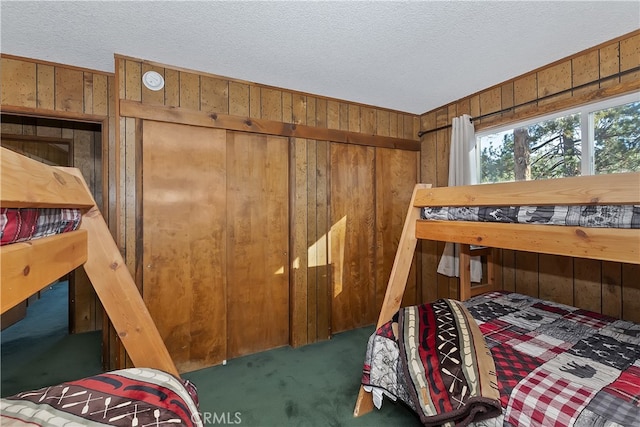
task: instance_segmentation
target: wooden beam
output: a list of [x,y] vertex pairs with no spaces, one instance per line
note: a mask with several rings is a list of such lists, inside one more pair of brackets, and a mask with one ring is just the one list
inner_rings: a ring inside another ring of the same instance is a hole
[[1,274],[1,309],[3,313],[20,303],[70,271],[82,265],[87,259],[87,231],[78,230],[44,238],[2,246],[0,254]]
[[640,172],[603,175],[595,175],[554,179],[497,183],[489,185],[471,185],[451,187],[443,187],[421,190],[416,198],[416,206],[510,206],[527,205],[531,206],[548,205],[593,204],[640,204]]
[[3,178],[0,184],[1,204],[3,208],[76,208],[86,209],[94,205],[93,199],[84,186],[83,181],[70,174],[21,155],[3,147],[0,147],[0,152],[2,159],[2,174]]
[[132,117],[150,120],[239,131],[280,136],[313,139],[317,140],[414,151],[420,151],[420,141],[361,133],[289,123],[270,120],[196,111],[177,107],[152,106],[133,101],[122,99],[120,103],[120,114],[124,117]]
[[640,229],[596,228],[527,224],[456,221],[418,220],[416,226],[416,234],[417,238],[488,246],[498,248],[576,257],[640,264]]

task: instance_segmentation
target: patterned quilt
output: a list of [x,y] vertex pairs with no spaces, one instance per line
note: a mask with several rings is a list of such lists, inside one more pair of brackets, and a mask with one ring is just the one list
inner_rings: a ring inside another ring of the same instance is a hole
[[82,218],[81,211],[76,209],[53,209],[45,208],[39,209],[23,208],[17,209],[11,208],[2,208],[0,211],[0,245],[29,240],[75,230],[79,227]]
[[478,326],[464,307],[458,301],[442,299],[430,304],[404,308],[399,311],[398,316],[379,328],[369,341],[362,382],[367,387],[372,386],[385,390],[394,399],[399,398],[412,408],[419,416],[424,425],[467,425],[474,420],[480,420],[497,416],[501,411],[494,363]]
[[640,228],[640,205],[587,205],[583,206],[523,206],[481,207],[426,207],[421,210],[421,219],[467,221],[494,222],[523,223],[606,228]]
[[0,400],[0,425],[5,426],[154,426],[171,424],[185,426],[202,426],[195,385],[158,370],[150,369],[131,368],[98,375],[37,390],[24,392]]
[[[580,309],[509,292],[493,292],[477,296],[463,303],[476,321],[492,354],[496,370],[502,412],[499,416],[473,423],[478,426],[640,426],[640,325]],[[385,365],[393,365],[401,357],[392,350],[383,355],[378,355],[375,361],[385,360]],[[399,396],[406,392],[407,377],[397,378],[391,389]]]

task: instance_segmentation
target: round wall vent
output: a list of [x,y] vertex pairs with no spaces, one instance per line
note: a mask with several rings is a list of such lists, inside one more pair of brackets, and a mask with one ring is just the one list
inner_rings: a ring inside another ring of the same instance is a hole
[[162,75],[157,72],[153,71],[147,71],[142,77],[142,79],[144,86],[153,91],[157,91],[161,90],[164,86],[164,79]]

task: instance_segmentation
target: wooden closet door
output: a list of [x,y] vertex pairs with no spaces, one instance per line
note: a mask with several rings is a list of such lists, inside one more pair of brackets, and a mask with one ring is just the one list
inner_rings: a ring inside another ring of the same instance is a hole
[[289,284],[288,249],[289,245],[288,182],[288,142],[286,138],[228,131],[227,138],[227,267],[228,357],[234,357],[285,345],[289,343]]
[[189,371],[216,364],[227,358],[226,311],[226,131],[176,124],[145,121],[143,125],[142,156],[142,215],[143,249],[142,255],[143,297],[177,367],[182,372]]

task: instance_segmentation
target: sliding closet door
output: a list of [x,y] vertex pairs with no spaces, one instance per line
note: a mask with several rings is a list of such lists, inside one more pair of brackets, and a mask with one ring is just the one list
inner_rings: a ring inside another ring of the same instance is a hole
[[288,251],[289,232],[288,197],[288,142],[287,138],[236,132],[227,132],[227,270],[228,354],[229,358],[289,344],[289,284]]
[[142,266],[144,299],[178,369],[183,372],[217,364],[226,358],[226,298],[225,294],[226,270],[226,131],[176,124],[145,121],[143,125],[142,152],[142,223],[143,237]]

